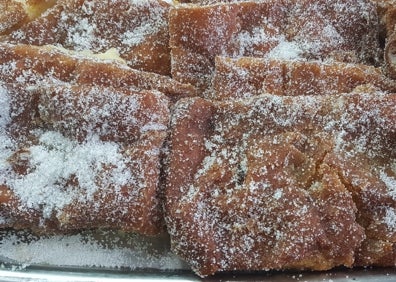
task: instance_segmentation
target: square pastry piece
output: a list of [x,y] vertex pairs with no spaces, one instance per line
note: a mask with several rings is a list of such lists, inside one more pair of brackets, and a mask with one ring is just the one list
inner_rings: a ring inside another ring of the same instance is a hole
[[172,56],[172,75],[175,79],[193,84],[204,90],[209,86],[214,68],[215,56],[236,57],[242,56],[265,57],[288,59],[294,58],[315,59],[331,58],[339,61],[372,63],[378,60],[378,18],[375,5],[368,0],[361,1],[347,0],[336,1],[288,0],[284,1],[270,0],[268,1],[248,1],[227,3],[222,2],[205,5],[181,4],[170,8],[169,24],[170,44]]
[[[0,36],[2,32],[1,26],[5,24],[11,27],[4,30],[4,40],[15,44],[22,43],[36,45],[44,45],[51,44],[61,46],[67,49],[79,51],[88,50],[97,53],[104,52],[112,48],[116,48],[123,59],[127,61],[128,65],[137,69],[166,75],[170,75],[170,57],[168,23],[168,14],[171,4],[161,0],[116,0],[108,1],[86,0],[37,0],[38,4],[27,1],[25,6],[27,14],[35,12],[36,8],[48,3],[45,12],[38,13],[26,20],[19,19],[16,23],[7,18],[0,17]],[[13,11],[24,12],[12,6],[20,5],[19,1],[6,0],[14,5],[4,5],[0,0],[0,7],[4,7],[5,11],[12,16]]]
[[348,94],[311,96],[279,96],[264,94],[240,101],[211,102],[201,98],[183,99],[178,102],[172,119],[165,196],[165,214],[173,251],[186,260],[199,275],[204,276],[223,271],[250,271],[276,269],[299,269],[326,270],[338,266],[373,265],[394,266],[396,259],[396,199],[395,195],[396,95],[377,91],[368,87],[361,87]]
[[[0,129],[1,137],[0,154],[1,160],[0,173],[0,226],[21,229],[30,229],[37,232],[66,231],[94,228],[110,228],[147,234],[156,234],[163,229],[162,213],[159,200],[160,156],[169,116],[167,97],[157,92],[140,92],[121,90],[108,87],[81,85],[46,85],[42,87],[28,90],[10,84],[0,84]],[[26,98],[21,101],[21,94]]]
[[[0,54],[0,228],[30,229],[37,232],[65,232],[93,228],[108,228],[154,235],[164,230],[163,216],[159,196],[162,146],[167,135],[167,129],[170,116],[169,109],[170,100],[166,95],[156,90],[156,83],[143,73],[133,71],[126,66],[115,62],[86,57],[82,54],[69,55],[46,47],[39,47],[3,45]],[[110,72],[119,72],[118,80],[109,78]]]

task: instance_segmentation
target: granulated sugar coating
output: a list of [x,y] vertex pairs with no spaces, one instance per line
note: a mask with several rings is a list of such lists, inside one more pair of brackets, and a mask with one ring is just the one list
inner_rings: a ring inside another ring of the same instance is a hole
[[[10,124],[2,123],[3,138],[8,139],[6,143],[2,143],[1,154],[6,157],[2,160],[1,182],[2,194],[6,197],[2,202],[1,216],[6,220],[4,226],[49,230],[53,228],[62,230],[112,226],[118,229],[139,231],[143,233],[154,234],[162,229],[159,199],[157,194],[159,182],[160,151],[165,137],[169,114],[166,97],[161,94],[151,92],[137,93],[101,87],[75,86],[71,88],[59,84],[55,86],[44,85],[33,90],[38,97],[37,111],[40,121],[31,121],[28,130],[18,124],[17,119],[11,120]],[[3,101],[9,100],[8,108],[12,108],[14,91],[1,91]],[[23,136],[14,136],[7,128],[13,127],[13,131],[26,132]],[[15,117],[16,113],[11,111],[8,116]],[[4,112],[5,120],[8,114]]]
[[214,68],[214,62],[215,56],[237,57],[241,56],[313,59],[333,58],[339,61],[371,63],[378,59],[378,19],[375,5],[368,0],[362,1],[343,0],[339,1],[313,1],[309,0],[289,1],[237,1],[230,3],[219,3],[215,1],[210,1],[210,5],[199,6],[195,5],[180,5],[170,11],[169,27],[170,31],[170,45],[172,52],[172,76],[181,81],[190,83],[204,90],[209,86]]
[[396,95],[362,87],[349,94],[332,95],[285,97],[263,94],[253,98],[230,102],[216,103],[201,99],[179,100],[173,116],[165,207],[168,230],[171,236],[173,250],[189,262],[197,273],[204,276],[218,271],[307,268],[317,270],[325,270],[342,265],[347,266],[373,264],[394,264],[395,211],[394,186],[396,178],[395,163],[396,117],[395,113]]
[[2,80],[8,83],[18,82],[21,83],[27,83],[35,85],[44,80],[55,80],[54,84],[59,81],[83,84],[93,84],[103,86],[110,86],[116,88],[123,88],[137,90],[156,90],[165,94],[174,101],[182,97],[196,96],[197,92],[195,88],[188,84],[183,84],[167,76],[159,75],[155,73],[140,71],[126,66],[122,59],[115,53],[108,52],[97,54],[90,52],[76,52],[53,46],[43,46],[43,47],[21,44],[16,45],[7,43],[0,43],[1,50],[0,57],[0,76]]
[[[156,88],[156,84],[144,73],[133,71],[128,67],[112,60],[103,60],[80,54],[71,54],[54,48],[4,44],[0,58],[1,98],[1,153],[2,159],[0,183],[2,197],[1,220],[2,227],[27,228],[40,232],[78,230],[84,228],[110,227],[154,235],[164,229],[158,193],[160,171],[160,156],[167,129],[169,117],[169,99],[161,92],[146,89]],[[110,87],[106,75],[113,66],[121,74],[130,74],[130,78]],[[172,98],[177,99],[168,83],[164,88]],[[84,67],[95,67],[95,72],[82,76],[86,71]],[[172,81],[164,77],[162,81]]]
[[332,61],[307,61],[284,59],[269,59],[250,57],[242,57],[235,59],[217,56],[215,60],[215,69],[211,86],[205,94],[205,97],[216,100],[236,99],[252,97],[264,92],[276,95],[287,96],[334,94],[338,94],[352,91],[356,87],[360,85],[371,84],[383,90],[391,92],[396,91],[396,82],[385,75],[380,68],[361,64],[355,64]]
[[37,45],[45,45],[49,44],[58,45],[68,49],[77,51],[90,50],[96,53],[104,52],[112,48],[117,48],[121,55],[132,67],[142,70],[164,74],[170,74],[170,56],[168,44],[169,37],[168,32],[168,21],[167,17],[170,5],[164,1],[150,0],[137,1],[123,0],[111,1],[81,0],[57,0],[55,4],[38,17],[9,33],[7,40],[13,43],[21,43]]
[[396,267],[396,88],[394,54],[396,4],[394,0],[219,0],[105,0],[0,0],[0,191],[0,259],[22,265],[40,265],[75,267],[80,269],[117,268],[136,270],[186,269],[186,264],[198,275],[274,270],[323,271],[341,267]]
[[35,236],[29,233],[17,232],[9,232],[9,234],[0,233],[1,242],[0,245],[0,251],[1,255],[26,267],[33,265],[48,266],[57,266],[78,268],[82,270],[86,268],[97,269],[129,269],[133,270],[152,269],[165,270],[186,269],[187,265],[169,251],[169,238],[165,235],[156,236],[151,238],[128,233],[105,231],[85,231],[80,234],[70,235]]

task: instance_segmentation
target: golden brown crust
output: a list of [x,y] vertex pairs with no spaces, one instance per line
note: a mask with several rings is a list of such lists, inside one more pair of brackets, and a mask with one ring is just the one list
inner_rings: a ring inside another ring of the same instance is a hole
[[[107,228],[151,235],[164,231],[164,216],[174,252],[186,260],[197,274],[204,276],[223,271],[286,269],[326,270],[339,266],[396,266],[396,169],[395,165],[396,131],[396,89],[393,69],[395,12],[394,0],[339,0],[335,1],[289,0],[242,1],[238,0],[194,0],[176,1],[172,4],[159,0],[123,0],[107,1],[85,0],[40,0],[0,1],[0,114],[0,228],[31,229],[37,232],[67,232],[91,228]],[[385,65],[378,61],[379,47],[384,47]],[[378,67],[380,63],[388,69],[386,78]]]
[[[157,235],[163,228],[158,192],[160,173],[160,151],[166,136],[166,129],[169,117],[168,101],[165,96],[156,92],[138,92],[98,86],[61,84],[53,85],[43,83],[27,91],[26,96],[33,92],[39,98],[34,111],[38,113],[37,121],[26,121],[22,123],[13,118],[6,124],[2,123],[2,138],[8,142],[1,147],[1,153],[9,155],[1,169],[2,197],[1,207],[2,227],[24,228],[42,232],[77,230],[102,227]],[[19,93],[11,84],[4,84],[1,90],[3,105],[10,108],[9,117],[13,117],[20,111],[23,104],[17,103]]]
[[22,3],[10,0],[0,0],[0,10],[2,11],[0,15],[0,36],[8,33],[17,28],[21,25],[26,21],[28,16],[23,8]]
[[187,84],[183,84],[165,76],[133,69],[113,59],[103,60],[94,57],[94,55],[82,52],[71,52],[51,46],[35,46],[20,44],[16,45],[4,43],[0,43],[0,47],[2,51],[0,54],[0,76],[3,81],[12,82],[18,79],[28,83],[35,83],[44,78],[50,78],[73,83],[90,84],[120,88],[142,90],[156,90],[165,94],[174,101],[183,97],[197,96],[197,90],[192,86]]
[[246,98],[266,93],[285,96],[337,94],[350,92],[355,88],[361,85],[370,84],[384,91],[396,92],[396,83],[384,75],[381,69],[366,65],[360,64],[352,64],[337,62],[307,61],[268,59],[248,57],[243,57],[235,59],[223,57],[216,57],[215,66],[211,89],[206,94],[207,98],[218,100],[242,98]]
[[173,77],[183,82],[192,84],[204,90],[210,85],[211,76],[214,68],[214,60],[217,55],[233,57],[244,56],[265,57],[278,50],[286,47],[291,48],[292,53],[303,58],[314,59],[334,58],[341,61],[374,63],[378,58],[378,31],[377,27],[378,21],[376,9],[374,5],[368,1],[359,2],[347,0],[339,2],[300,0],[302,1],[277,1],[239,2],[215,4],[205,6],[189,5],[181,5],[173,7],[170,11],[169,21],[170,43],[173,61],[172,66],[172,73]]
[[9,34],[7,40],[15,44],[20,43],[37,45],[56,44],[72,50],[90,50],[96,53],[106,51],[112,48],[117,48],[122,58],[127,61],[129,66],[137,69],[166,75],[170,75],[170,56],[168,28],[168,13],[170,6],[167,2],[157,0],[137,1],[118,0],[114,1],[59,0],[44,13]]
[[391,31],[392,31],[396,21],[394,15],[395,15],[396,1],[394,0],[369,0],[372,2],[376,5],[380,22],[381,33],[385,33],[380,35],[382,36],[388,36]]
[[386,23],[385,23],[388,36],[396,29],[396,1],[393,5],[388,8],[385,15],[386,17]]
[[[2,109],[0,120],[1,155],[3,159],[0,178],[1,190],[0,214],[2,227],[32,229],[37,232],[67,231],[104,227],[153,235],[164,230],[159,194],[161,148],[165,139],[169,116],[169,98],[155,89],[166,90],[167,94],[176,100],[187,92],[177,92],[186,89],[167,77],[133,70],[123,64],[91,58],[79,53],[72,54],[49,47],[3,44],[0,56],[0,101]],[[119,72],[120,77],[111,78],[109,74]],[[87,75],[92,68],[96,70]]]
[[388,73],[392,78],[396,79],[396,27],[395,30],[387,39],[386,45],[385,48],[385,60],[386,66]]
[[[369,246],[371,241],[384,242],[386,246],[395,245],[393,214],[396,208],[390,179],[394,179],[395,113],[396,96],[362,88],[355,93],[339,95],[284,97],[264,95],[236,102],[210,103],[202,99],[179,100],[173,117],[165,208],[168,230],[171,235],[173,251],[188,261],[198,274],[204,276],[220,271],[278,269],[304,269],[325,270],[339,265],[352,266],[367,261],[374,252]],[[386,247],[375,251],[377,259],[371,258],[376,264],[394,266],[392,248]]]

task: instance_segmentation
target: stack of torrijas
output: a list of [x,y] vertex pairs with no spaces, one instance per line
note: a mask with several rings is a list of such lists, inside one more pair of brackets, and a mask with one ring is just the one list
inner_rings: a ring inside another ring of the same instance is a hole
[[120,0],[112,1],[86,0],[28,1],[0,1],[0,6],[7,12],[1,17],[0,84],[0,158],[0,224],[5,228],[31,229],[41,232],[66,232],[88,228],[109,228],[154,235],[165,230],[170,234],[173,251],[188,262],[197,274],[204,276],[224,271],[250,271],[276,269],[300,269],[325,270],[340,266],[396,266],[396,107],[394,13],[396,7],[392,1],[363,1],[341,0],[181,1],[173,4],[156,0]]

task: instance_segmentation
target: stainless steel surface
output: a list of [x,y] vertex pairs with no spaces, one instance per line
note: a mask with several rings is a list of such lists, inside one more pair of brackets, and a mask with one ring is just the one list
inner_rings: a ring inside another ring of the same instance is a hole
[[270,281],[278,282],[299,281],[304,281],[311,282],[316,281],[339,282],[373,282],[371,281],[385,282],[396,281],[396,274],[395,269],[379,269],[337,270],[325,272],[273,272],[261,273],[239,274],[224,274],[202,279],[195,276],[190,272],[182,271],[163,271],[131,272],[127,271],[123,272],[112,271],[114,272],[92,271],[88,269],[84,271],[59,269],[27,269],[23,270],[0,270],[0,281],[9,282],[13,282],[38,281],[42,282],[57,281],[62,282],[71,281],[80,282],[95,281],[99,282],[118,281],[197,281],[205,281],[209,282],[220,281],[261,281],[265,282]]
[[167,234],[160,235],[155,237],[150,237],[134,234],[110,231],[103,231],[97,230],[65,235],[39,236],[26,232],[4,231],[0,231],[0,258],[2,262],[12,264],[41,266],[84,267],[90,267],[99,266],[106,269],[123,268],[127,268],[135,270],[140,269],[158,269],[163,270],[172,269],[186,269],[187,265],[176,256],[170,252],[170,245],[169,238]]
[[0,231],[0,281],[9,282],[17,282],[38,281],[42,282],[57,281],[62,282],[71,281],[80,282],[95,281],[99,282],[116,281],[253,281],[273,281],[277,282],[298,281],[357,282],[380,281],[396,281],[396,268],[345,269],[343,268],[325,272],[272,272],[220,274],[204,279],[195,276],[185,263],[170,252],[170,244],[168,236],[147,237],[133,234],[105,231],[88,231],[76,234],[47,236],[37,236],[26,232]]
[[0,282],[22,282],[31,281],[48,282],[52,281],[67,282],[71,281],[76,282],[98,282],[121,281],[165,281],[163,280],[172,281],[199,281],[199,279],[191,274],[176,274],[144,273],[126,273],[122,274],[94,272],[96,271],[87,272],[65,271],[59,270],[57,271],[41,270],[13,271],[5,270],[0,270]]

